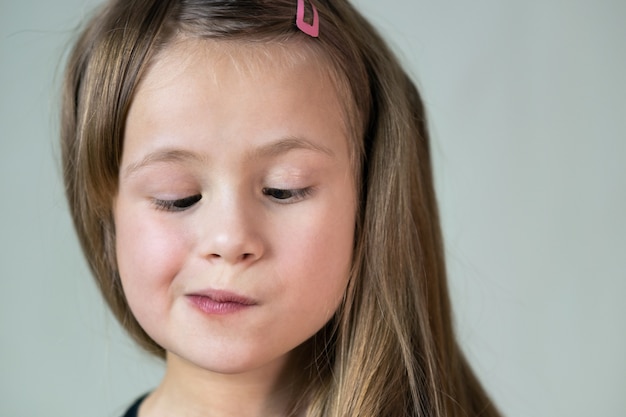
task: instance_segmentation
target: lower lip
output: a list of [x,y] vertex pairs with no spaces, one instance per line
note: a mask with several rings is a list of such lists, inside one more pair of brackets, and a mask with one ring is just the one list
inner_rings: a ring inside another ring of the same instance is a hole
[[255,305],[228,301],[225,302],[217,301],[205,296],[191,295],[187,297],[194,306],[206,314],[215,315],[223,315],[232,314],[252,307]]

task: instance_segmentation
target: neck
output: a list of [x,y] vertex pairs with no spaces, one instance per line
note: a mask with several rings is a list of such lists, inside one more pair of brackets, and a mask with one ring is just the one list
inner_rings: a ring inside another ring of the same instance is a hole
[[290,404],[291,392],[286,364],[282,361],[268,365],[260,369],[238,374],[220,374],[203,369],[173,354],[168,353],[166,373],[160,385],[142,404],[139,417],[157,417],[174,415],[184,417],[208,416],[215,417],[230,417],[285,416]]

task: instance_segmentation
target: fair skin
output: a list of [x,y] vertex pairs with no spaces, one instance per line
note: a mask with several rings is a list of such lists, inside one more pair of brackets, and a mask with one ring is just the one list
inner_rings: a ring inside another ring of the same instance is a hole
[[141,82],[128,114],[118,190],[114,203],[117,260],[122,284],[132,312],[147,333],[166,350],[167,364],[164,380],[140,408],[140,417],[179,416],[255,416],[284,414],[289,399],[290,372],[300,372],[287,366],[294,349],[318,332],[336,312],[346,289],[351,262],[356,206],[356,195],[344,109],[330,78],[319,59],[296,43],[281,45],[253,45],[185,40],[162,51]]

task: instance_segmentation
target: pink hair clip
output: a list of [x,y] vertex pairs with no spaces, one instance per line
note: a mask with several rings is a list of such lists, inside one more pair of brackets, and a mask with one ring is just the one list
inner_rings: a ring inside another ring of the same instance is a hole
[[305,9],[304,0],[297,0],[297,5],[296,24],[299,29],[306,34],[312,37],[319,37],[319,21],[318,12],[316,8],[313,3],[309,0],[313,11],[313,18],[312,25],[304,21]]

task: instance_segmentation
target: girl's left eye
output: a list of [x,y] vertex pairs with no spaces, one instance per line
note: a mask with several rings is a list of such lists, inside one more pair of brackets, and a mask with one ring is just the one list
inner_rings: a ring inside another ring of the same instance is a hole
[[191,196],[180,199],[170,200],[165,200],[155,199],[154,201],[157,208],[162,210],[169,211],[183,211],[191,207],[195,204],[201,200],[202,196],[201,194]]
[[310,187],[299,189],[282,189],[266,187],[262,189],[263,194],[270,197],[275,200],[277,200],[282,203],[293,203],[301,200],[305,198],[312,192],[312,188]]

